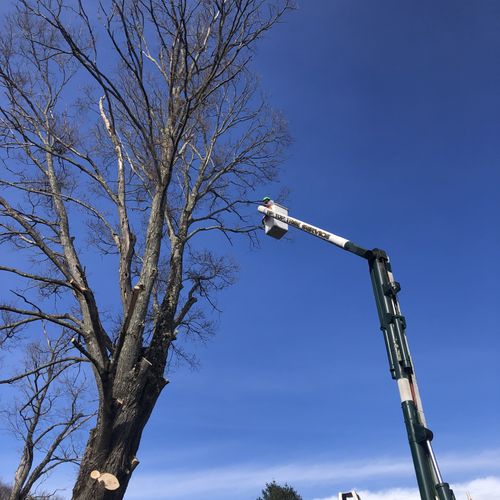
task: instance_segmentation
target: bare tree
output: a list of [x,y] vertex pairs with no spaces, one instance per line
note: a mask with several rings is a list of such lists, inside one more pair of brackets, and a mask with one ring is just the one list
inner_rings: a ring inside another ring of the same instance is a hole
[[4,410],[13,432],[23,444],[22,454],[16,472],[13,485],[10,491],[9,500],[23,500],[29,498],[52,498],[56,495],[34,493],[36,487],[52,469],[63,463],[79,463],[79,453],[81,449],[71,438],[94,416],[83,411],[84,400],[81,396],[84,390],[84,380],[77,381],[79,372],[72,369],[75,365],[88,360],[72,356],[69,351],[67,333],[63,331],[57,338],[53,339],[44,331],[45,343],[30,343],[27,347],[27,355],[24,370],[19,374],[4,380],[0,380],[0,384],[8,384],[15,385],[17,389],[17,401],[13,410]]
[[[234,282],[236,267],[231,258],[214,253],[212,232],[229,240],[238,233],[254,237],[255,225],[247,220],[254,188],[274,179],[277,165],[288,139],[283,119],[264,102],[250,67],[255,42],[274,25],[291,6],[290,0],[106,0],[94,11],[80,0],[18,0],[16,10],[7,20],[0,42],[0,128],[3,168],[0,202],[0,241],[16,249],[19,264],[0,267],[19,285],[12,297],[1,304],[4,340],[16,338],[21,330],[43,321],[72,331],[74,347],[91,365],[99,397],[96,426],[91,430],[73,493],[75,499],[122,499],[137,461],[136,455],[143,430],[166,383],[165,372],[174,353],[182,353],[178,341],[185,335],[207,336],[212,329],[207,309],[215,307],[214,294]],[[95,275],[102,274],[104,261],[106,270],[114,265],[117,300],[115,309],[106,311]],[[107,490],[103,476],[118,479],[118,490]]]

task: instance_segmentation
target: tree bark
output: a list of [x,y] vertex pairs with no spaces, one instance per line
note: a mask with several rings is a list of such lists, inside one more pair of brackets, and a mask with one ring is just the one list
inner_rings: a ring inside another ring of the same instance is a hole
[[23,486],[29,474],[30,468],[32,464],[33,459],[32,448],[27,443],[24,448],[20,463],[16,471],[14,482],[12,489],[10,493],[9,500],[22,500],[22,494]]
[[[167,381],[161,374],[162,370],[154,370],[148,371],[149,362],[143,358],[137,369],[130,373],[127,381],[117,384],[111,401],[103,401],[95,429],[91,430],[77,480],[73,490],[73,500],[119,500],[124,497],[127,487],[137,463],[136,457],[142,433],[160,394]],[[90,475],[93,470],[97,470],[101,473],[111,473],[118,479],[120,486],[116,491],[108,491],[96,480],[92,479]]]

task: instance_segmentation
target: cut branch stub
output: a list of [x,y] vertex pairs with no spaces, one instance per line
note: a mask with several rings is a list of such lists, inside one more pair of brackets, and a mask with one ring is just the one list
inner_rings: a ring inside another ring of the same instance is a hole
[[132,473],[139,464],[140,462],[137,457],[133,457],[130,468],[130,473]]
[[90,474],[90,477],[95,480],[107,490],[113,491],[118,489],[120,486],[118,479],[113,474],[109,473],[101,473],[97,470],[93,470]]

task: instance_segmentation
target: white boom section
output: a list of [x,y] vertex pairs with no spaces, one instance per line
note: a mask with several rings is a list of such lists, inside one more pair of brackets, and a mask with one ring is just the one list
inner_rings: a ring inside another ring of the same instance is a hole
[[319,228],[311,225],[292,217],[280,214],[264,206],[259,206],[257,210],[265,215],[276,219],[295,227],[321,239],[329,242],[343,249],[344,249],[349,240]]

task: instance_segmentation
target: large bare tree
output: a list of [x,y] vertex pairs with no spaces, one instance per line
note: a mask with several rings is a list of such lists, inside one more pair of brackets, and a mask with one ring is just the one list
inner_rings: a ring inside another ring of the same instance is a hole
[[[144,428],[167,381],[164,374],[173,353],[182,353],[178,343],[183,335],[208,335],[212,328],[205,309],[214,302],[214,293],[234,282],[235,265],[230,258],[213,252],[214,232],[229,240],[237,233],[253,236],[256,227],[246,219],[255,187],[274,179],[278,162],[288,139],[283,120],[264,101],[250,67],[255,42],[291,7],[290,0],[103,0],[97,3],[78,0],[17,0],[15,11],[7,18],[0,40],[0,145],[3,162],[0,199],[1,242],[16,250],[16,261],[0,267],[16,284],[15,294],[1,302],[3,340],[12,342],[44,321],[71,332],[75,354],[90,361],[99,397],[95,427],[91,430],[73,493],[73,499],[122,499],[138,459],[136,455]],[[114,268],[114,309],[99,288]],[[118,478],[118,490],[105,489],[104,473]]]
[[43,324],[44,342],[32,342],[27,345],[24,369],[21,373],[0,381],[0,384],[10,384],[16,388],[16,400],[12,407],[3,410],[13,432],[22,444],[22,451],[8,500],[25,500],[31,498],[55,498],[55,494],[40,493],[37,487],[54,468],[64,463],[79,463],[80,446],[73,438],[92,416],[92,411],[89,415],[84,408],[86,398],[82,396],[86,382],[75,365],[88,360],[71,355],[67,332],[63,331],[52,340]]

